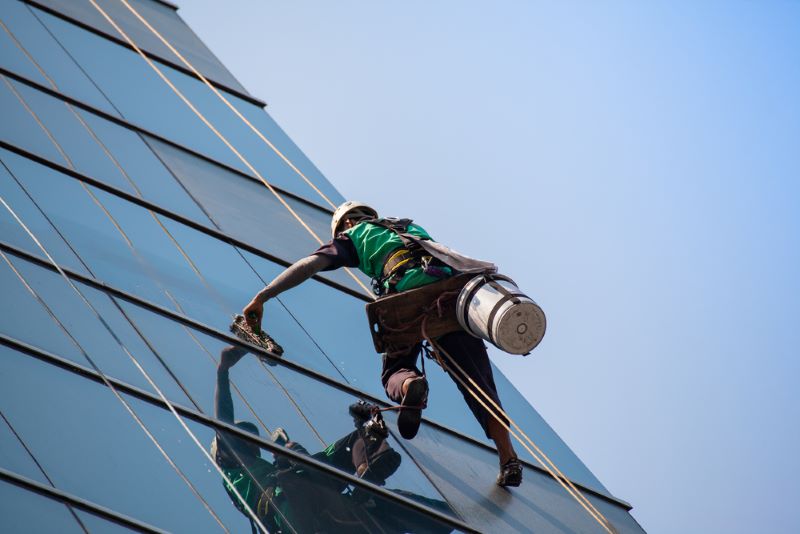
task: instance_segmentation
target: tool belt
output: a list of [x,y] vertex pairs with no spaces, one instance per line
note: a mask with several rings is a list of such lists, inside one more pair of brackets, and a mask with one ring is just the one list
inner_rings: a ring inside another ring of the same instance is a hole
[[472,274],[461,274],[417,288],[385,296],[366,305],[366,309],[370,330],[377,353],[385,353],[390,356],[406,351],[424,338],[422,328],[424,319],[427,335],[434,339],[447,333],[462,330],[456,316],[456,300],[462,288],[475,276]]

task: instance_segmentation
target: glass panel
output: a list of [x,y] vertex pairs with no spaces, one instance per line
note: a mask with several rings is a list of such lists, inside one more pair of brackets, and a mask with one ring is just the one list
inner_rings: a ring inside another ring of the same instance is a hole
[[0,481],[0,515],[4,532],[15,533],[34,533],[55,532],[67,534],[81,534],[85,532],[70,512],[69,508],[59,501],[48,498],[5,481]]
[[[3,287],[9,289],[10,294],[17,299],[13,301],[24,313],[3,315],[3,332],[14,338],[71,360],[85,367],[91,366],[75,343],[79,344],[104,373],[149,391],[153,390],[129,357],[92,311],[59,274],[6,254],[19,274],[15,275],[4,261],[2,273]],[[192,405],[171,378],[158,358],[135,332],[111,299],[105,294],[82,284],[76,284],[81,292],[101,315],[124,345],[138,360],[166,394],[175,401],[187,405]],[[19,277],[49,306],[59,322],[49,314],[25,287]],[[70,341],[64,328],[75,341]]]
[[[132,7],[164,36],[184,57],[206,76],[241,92],[246,92],[243,88],[179,17],[175,10],[153,1],[128,0]],[[98,0],[98,3],[109,15],[141,48],[180,65],[180,60],[118,0]],[[40,0],[40,3],[115,37],[120,38],[118,33],[97,10],[87,0]]]
[[[523,485],[512,490],[513,496],[494,486],[498,468],[496,454],[424,425],[416,438],[406,444],[408,449],[455,509],[467,523],[481,531],[490,532],[604,532],[601,526],[550,476],[532,469],[525,469]],[[584,492],[593,505],[622,533],[644,533],[642,529],[623,508]]]
[[[147,299],[169,308],[172,303],[149,275],[146,265],[140,257],[133,255],[120,227],[107,208],[110,196],[89,187],[74,179],[14,154],[4,152],[2,156],[5,164],[42,210],[59,230],[61,234],[97,277],[114,285],[125,288],[136,288],[136,293]],[[142,217],[150,217],[143,210]]]
[[[106,387],[0,346],[0,402],[6,409],[6,415],[37,457],[58,488],[167,530],[185,532],[207,532],[219,530],[219,526],[201,502],[181,479],[122,405]],[[235,515],[220,498],[211,504],[213,510],[225,518]],[[218,489],[218,480],[202,489]],[[142,409],[142,402],[133,406],[137,412]],[[178,438],[185,441],[188,437],[184,434]],[[61,529],[44,530],[53,533]]]
[[[247,168],[231,150],[201,121],[136,53],[76,27],[69,23],[41,12],[40,18],[91,77],[126,118],[166,137],[248,173]],[[167,67],[161,66],[162,71],[195,106],[236,147],[265,178],[276,185],[315,201],[321,200],[318,194],[293,170],[271,150],[200,81]],[[246,116],[252,117],[258,127],[285,155],[338,204],[342,199],[298,149],[266,116],[264,110],[226,93],[227,98]]]
[[[200,442],[216,449],[215,460],[231,482],[236,480],[236,487],[269,531],[309,533],[314,532],[343,532],[360,533],[375,532],[446,533],[452,529],[414,511],[359,488],[279,454],[252,445],[238,437],[227,434],[220,436],[212,429],[193,422],[186,422]],[[216,486],[206,495],[219,512],[218,499],[227,502],[228,509],[239,517],[239,523],[232,523],[238,532],[249,532],[249,522],[244,513],[238,511],[236,494],[228,491],[207,458],[175,428],[174,422],[171,427],[166,413],[153,407],[140,409],[143,418],[150,427],[156,429],[158,439],[163,443],[169,454],[185,463],[185,471],[192,481],[207,478],[210,470],[217,479]],[[350,471],[356,471],[350,459],[339,459],[338,455],[330,456],[312,446],[298,442],[288,444],[293,450],[338,468],[343,468],[340,463],[351,462]],[[411,492],[401,492],[405,496],[446,513],[450,510],[444,501]],[[273,496],[271,500],[263,497],[265,493]]]
[[[228,329],[233,317],[264,284],[233,247],[166,219],[155,220],[146,210],[111,195],[82,186],[80,182],[13,154],[6,154],[4,159],[44,212],[58,227],[64,237],[87,264],[94,276],[144,299],[180,312],[223,331]],[[282,343],[288,357],[330,375],[337,373],[316,345],[277,300],[268,305],[272,318],[271,331]],[[98,205],[86,191],[92,191]],[[31,245],[29,249],[36,254],[40,252]]]
[[56,88],[66,94],[115,115],[119,114],[87,76],[35,16],[31,8],[23,2],[4,0],[0,19],[5,27],[0,26],[0,65],[14,72],[25,76],[46,86]]
[[579,483],[610,496],[612,495],[578,457],[519,392],[497,367],[493,365],[495,381],[501,396],[504,408],[525,431],[559,468],[562,472],[566,474],[575,482]]
[[385,477],[374,481],[431,498],[441,498],[394,438],[382,439],[378,430],[365,434],[371,415],[368,411],[356,420],[349,409],[359,399],[292,370],[248,354],[243,350],[194,330],[182,327],[129,303],[121,303],[127,314],[201,406],[201,410],[226,422],[249,420],[261,435],[268,436],[279,428],[283,428],[290,438],[311,450],[322,450],[332,445],[330,459],[338,462],[337,466],[350,472],[355,470],[348,447],[354,448],[362,435],[374,436],[368,443],[377,450],[385,443],[375,464],[384,463],[384,471],[376,470]]
[[14,98],[8,98],[8,105],[17,107],[8,111],[20,116],[20,124],[3,132],[5,140],[31,152],[42,155],[66,167],[107,183],[118,189],[152,201],[177,213],[207,224],[209,220],[137,133],[73,106],[28,86],[8,80],[12,87],[7,89]]
[[[0,194],[13,211],[17,214],[40,241],[56,261],[61,265],[72,269],[83,274],[88,274],[87,269],[75,254],[58,234],[55,229],[20,186],[2,163],[3,151],[0,151]],[[0,234],[2,241],[21,249],[26,250],[43,258],[43,255],[28,234],[8,210],[5,206],[0,205]]]
[[47,351],[85,365],[85,360],[78,349],[52,319],[45,309],[40,305],[26,288],[7,262],[12,262],[15,268],[14,259],[10,254],[0,253],[0,287],[2,291],[4,302],[13,303],[13,312],[0,313],[0,332],[32,345],[35,345]]
[[15,93],[16,87],[5,77],[0,74],[0,107],[3,111],[3,120],[0,120],[0,139],[25,147],[36,147],[33,152],[62,165],[67,165],[67,161],[61,154],[47,136],[44,130],[37,124],[35,119],[21,104],[21,95]]
[[19,438],[14,432],[6,420],[4,414],[0,410],[0,467],[41,483],[48,484],[46,478],[41,471],[36,465],[32,457],[25,449]]
[[[214,520],[171,468],[107,388],[0,346],[0,398],[12,407],[8,416],[53,478],[57,487],[162,528],[178,531],[205,531],[215,529]],[[419,527],[432,524],[416,514],[362,490],[356,490],[334,478],[253,447],[240,447],[241,440],[227,434],[215,457],[229,475],[247,476],[248,471],[265,488],[281,484],[274,500],[286,520],[302,525],[304,521],[331,521],[328,512],[317,514],[321,509],[331,512],[336,520],[360,520],[377,521],[384,527],[396,527],[400,521],[406,531],[431,531]],[[226,527],[240,531],[249,528],[249,523],[233,504],[216,470],[194,441],[168,411],[127,396],[127,401],[167,454],[174,461]],[[313,453],[315,458],[335,466],[349,462],[351,472],[357,469],[348,450],[340,449],[339,454]],[[209,446],[217,433],[212,429],[187,421],[191,431],[204,446]],[[413,492],[403,492],[407,496],[443,510],[446,505],[440,499]],[[52,446],[52,435],[60,435],[58,448]],[[288,444],[296,451],[310,455],[298,445]],[[376,471],[377,456],[373,455],[370,469]],[[86,476],[87,473],[102,473],[104,477]],[[309,532],[307,528],[299,527],[298,532]],[[288,470],[277,476],[276,469]],[[231,447],[241,454],[231,455]],[[311,451],[319,449],[307,443]]]
[[[287,261],[294,261],[313,252],[319,245],[265,186],[237,175],[221,167],[188,155],[184,152],[147,137],[149,143],[175,175],[204,208],[220,229],[233,236]],[[286,201],[298,214],[323,240],[328,240],[331,214],[285,196]],[[322,274],[327,278],[359,291],[364,291],[342,270]],[[360,279],[369,287],[370,283],[368,278],[356,271]]]

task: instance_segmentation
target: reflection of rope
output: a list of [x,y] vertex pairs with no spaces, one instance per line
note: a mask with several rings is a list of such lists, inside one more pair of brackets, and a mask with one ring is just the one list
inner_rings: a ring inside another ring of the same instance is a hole
[[[139,255],[132,242],[102,203],[83,182],[82,187],[115,226],[135,256],[159,286],[178,311],[185,314],[183,307],[175,297],[162,285],[149,267]],[[191,269],[222,308],[228,310],[225,301],[208,281],[197,266],[160,219],[152,210],[147,211],[188,264]],[[64,104],[133,189],[139,198],[143,197],[141,190],[88,123],[84,119],[68,102]],[[24,98],[4,76],[0,76],[22,105],[34,119],[61,155],[71,170],[76,170],[74,163],[49,129],[28,104]],[[45,71],[4,23],[0,19],[0,26],[8,35],[17,47],[36,68],[54,90],[60,90],[57,84]],[[141,336],[150,349],[195,407],[200,408],[178,378],[150,344],[145,337]],[[268,426],[263,422],[250,403],[235,383],[231,380],[231,387],[267,433],[271,433]],[[194,342],[208,355],[216,367],[217,362],[207,349],[187,326],[181,326]],[[137,331],[134,321],[128,317],[124,311],[119,309]],[[311,426],[307,418],[301,411],[300,416]],[[312,426],[312,430],[317,436],[324,443],[318,432]],[[272,380],[277,382],[277,378],[267,370]],[[288,396],[286,389],[278,383],[281,390]],[[300,411],[293,399],[289,397],[290,402]]]
[[[49,484],[54,488],[56,487],[52,480],[31,450],[2,411],[0,409],[0,416],[8,427],[12,433],[42,474]],[[86,534],[90,534],[80,517],[71,505],[64,503],[73,517],[81,528]]]
[[[0,251],[0,255],[26,288],[52,318],[98,374],[103,382],[111,391],[152,442],[181,479],[186,483],[194,494],[221,527],[227,532],[228,530],[207,502],[150,431],[132,407],[117,390],[77,340],[59,319],[51,308],[33,288],[16,268],[5,254]],[[46,255],[62,276],[86,304],[91,308],[124,350],[130,355],[107,324],[96,310],[46,251],[38,240],[6,202],[4,198],[0,195],[0,201],[22,227]]]
[[165,38],[134,8],[131,6],[127,0],[120,0],[153,34],[179,58],[181,62],[199,78],[203,83],[209,87],[220,100],[239,118],[293,170],[317,193],[335,210],[336,205],[310,180],[271,142],[235,107],[229,101],[214,85],[210,83],[204,75],[197,69]]
[[[486,411],[491,416],[506,429],[585,510],[610,534],[616,534],[616,530],[609,520],[603,516],[574,485],[521,429],[501,407],[477,384],[470,377],[448,352],[439,344],[427,335],[426,327],[427,317],[422,322],[423,336],[433,349],[437,361]],[[451,368],[441,359],[443,354],[453,367]],[[511,428],[508,422],[524,436],[525,440]],[[452,371],[454,367],[469,383],[468,385],[462,377]],[[487,399],[494,409],[491,409],[480,397]],[[538,453],[534,452],[528,444],[529,442]],[[476,394],[476,390],[480,395]]]
[[[284,207],[320,245],[325,244],[316,233],[288,203],[283,197],[242,154],[197,108],[171,81],[121,28],[108,13],[93,0],[88,0],[100,13],[170,88],[191,110],[234,154],[269,190]],[[372,298],[372,291],[348,268],[344,269],[358,285]]]
[[[222,471],[196,436],[181,417],[173,405],[147,372],[138,360],[129,350],[96,308],[72,281],[53,258],[35,235],[19,217],[1,195],[0,201],[16,221],[24,230],[77,295],[92,312],[147,381],[192,440],[225,480],[227,479]],[[133,409],[116,389],[99,367],[57,318],[50,308],[22,277],[4,254],[0,253],[5,260],[17,274],[23,283],[34,295],[80,350],[82,354],[101,378],[105,385],[110,389],[179,475],[187,484],[222,528],[228,533],[228,530],[207,502],[169,456]],[[246,503],[243,503],[257,523],[267,532],[267,530]],[[241,498],[237,490],[233,488],[234,492]]]

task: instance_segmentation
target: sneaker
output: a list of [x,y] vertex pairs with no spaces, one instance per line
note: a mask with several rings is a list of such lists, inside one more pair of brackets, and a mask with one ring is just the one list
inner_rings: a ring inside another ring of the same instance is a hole
[[411,439],[416,436],[421,422],[421,413],[427,402],[428,386],[425,377],[419,377],[410,382],[406,394],[402,400],[397,421],[399,431],[402,437],[406,439]]
[[361,425],[372,417],[372,411],[376,406],[363,400],[359,400],[358,402],[354,403],[349,406],[349,412],[352,417],[357,427],[360,427]]
[[518,458],[514,457],[501,466],[500,472],[496,481],[497,485],[501,487],[518,487],[522,481],[522,465]]

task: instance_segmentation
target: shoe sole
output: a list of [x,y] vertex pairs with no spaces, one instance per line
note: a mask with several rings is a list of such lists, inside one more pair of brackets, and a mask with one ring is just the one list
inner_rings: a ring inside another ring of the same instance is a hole
[[[402,437],[406,439],[411,439],[416,436],[421,422],[421,408],[405,409],[400,408],[398,418],[398,428]],[[407,392],[403,400],[403,405],[418,407],[422,404],[428,389],[424,380],[419,379],[413,381],[409,384]]]

